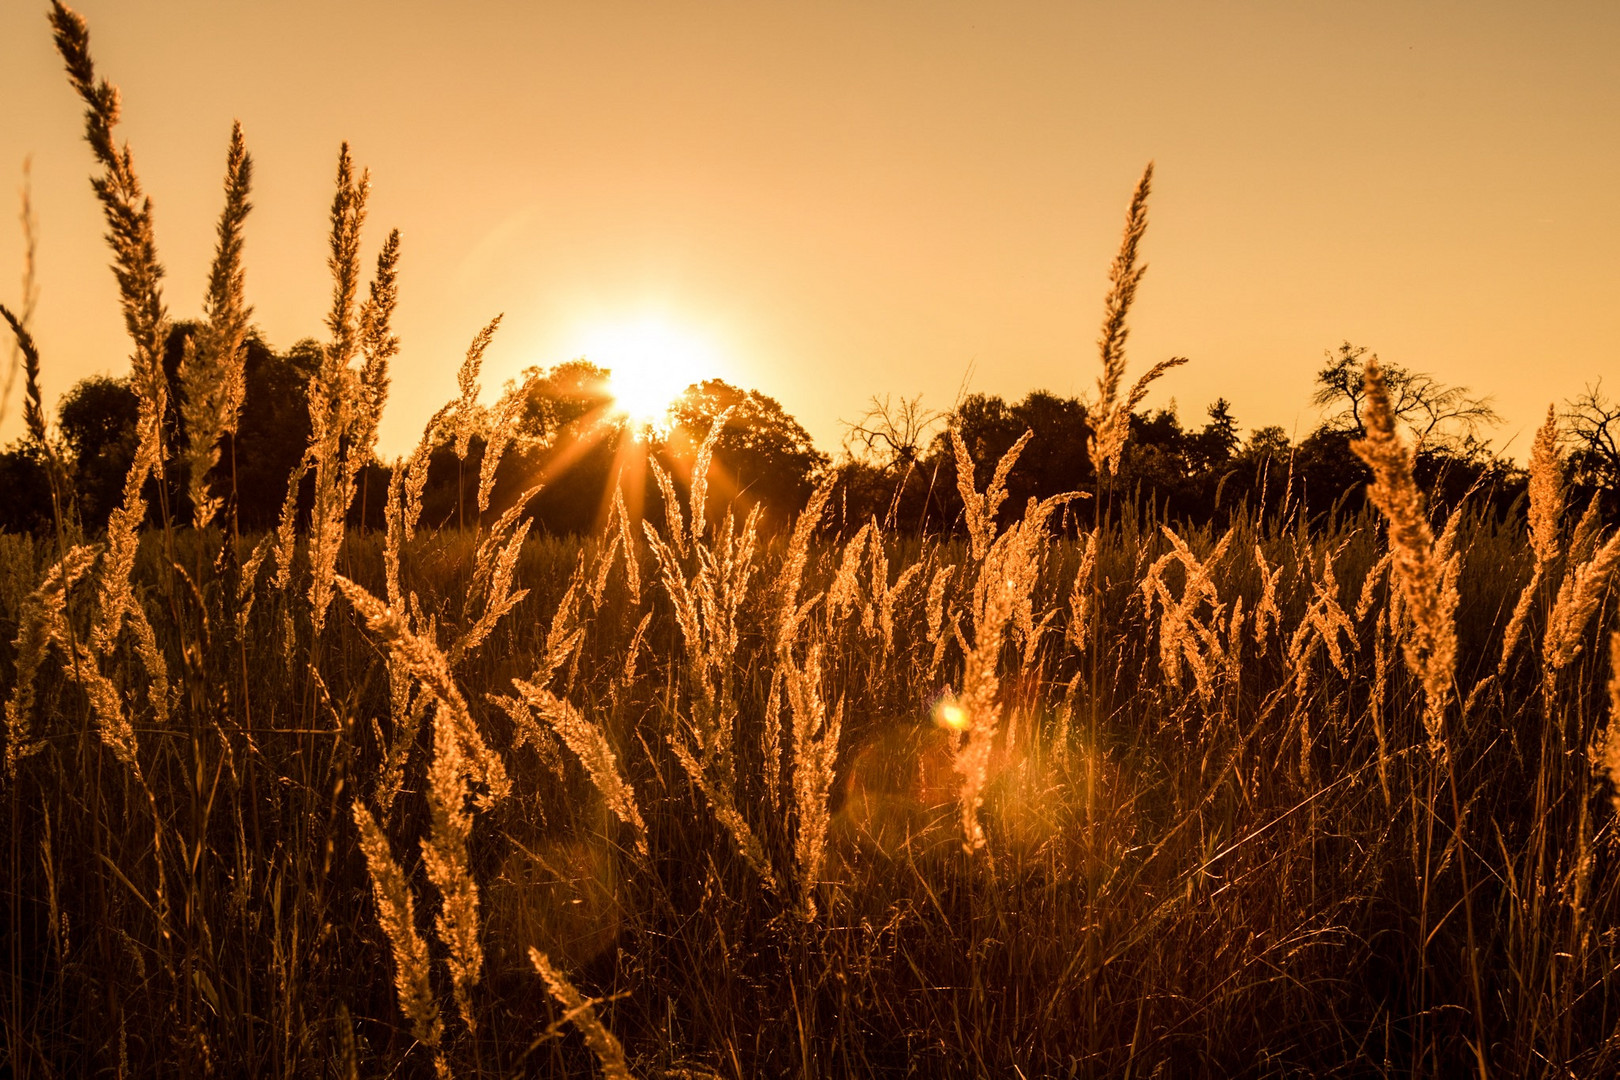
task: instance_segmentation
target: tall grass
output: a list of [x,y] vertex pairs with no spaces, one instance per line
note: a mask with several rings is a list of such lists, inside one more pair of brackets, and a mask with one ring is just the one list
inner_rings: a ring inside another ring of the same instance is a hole
[[[84,22],[57,3],[52,24],[87,111],[142,396],[142,452],[106,540],[87,540],[63,519],[51,543],[0,535],[0,669],[6,673],[4,1065],[16,1076],[115,1074],[764,1076],[1609,1075],[1620,1069],[1620,913],[1612,780],[1620,770],[1615,582],[1620,543],[1591,513],[1566,522],[1553,421],[1538,435],[1528,524],[1468,507],[1432,522],[1370,364],[1368,441],[1377,514],[1240,513],[1222,533],[1156,520],[1103,484],[1095,529],[1065,533],[1053,499],[999,522],[1020,445],[993,466],[955,440],[963,535],[899,536],[875,522],[842,536],[824,518],[834,491],[824,484],[788,532],[764,533],[757,513],[710,505],[706,472],[722,417],[688,465],[686,505],[656,462],[663,512],[635,523],[619,496],[598,538],[531,537],[520,505],[489,522],[490,462],[453,528],[419,528],[428,450],[500,431],[504,405],[478,405],[478,361],[496,323],[480,332],[462,365],[461,391],[394,472],[382,536],[341,529],[387,391],[398,236],[383,240],[368,301],[358,301],[366,180],[343,150],[332,217],[333,336],[310,394],[316,510],[303,530],[291,506],[276,537],[239,537],[192,482],[193,528],[145,505],[146,477],[163,465],[157,248],[129,152],[112,143],[117,93],[94,77]],[[246,308],[238,253],[250,159],[234,132],[205,339],[188,350],[190,371],[229,372]],[[1147,379],[1122,396],[1126,312],[1139,280],[1149,175],[1132,200],[1101,341],[1101,415],[1128,415]],[[188,479],[212,470],[233,398],[209,398],[197,376],[186,396]],[[1099,426],[1099,465],[1117,457],[1124,421]],[[36,385],[41,350],[14,321]]]

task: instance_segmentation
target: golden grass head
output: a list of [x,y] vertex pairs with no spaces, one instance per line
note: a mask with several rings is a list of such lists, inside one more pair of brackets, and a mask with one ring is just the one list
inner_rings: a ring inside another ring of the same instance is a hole
[[1406,651],[1408,667],[1423,680],[1426,701],[1425,722],[1431,748],[1438,752],[1443,747],[1443,720],[1455,673],[1456,639],[1453,618],[1457,600],[1455,576],[1438,556],[1424,501],[1413,477],[1410,454],[1399,435],[1382,371],[1375,357],[1369,359],[1365,369],[1365,411],[1366,437],[1352,444],[1352,450],[1368,464],[1375,476],[1368,495],[1387,519],[1392,564],[1410,614],[1411,628]]
[[404,875],[392,855],[386,836],[364,805],[357,801],[352,805],[352,815],[359,833],[359,844],[365,857],[379,920],[390,945],[395,963],[395,989],[401,1011],[411,1023],[414,1037],[429,1048],[438,1048],[443,1029],[431,983],[429,954],[426,943],[416,929],[414,902]]
[[1613,802],[1616,813],[1620,816],[1620,632],[1611,633],[1609,650],[1610,676],[1608,684],[1609,718],[1602,749],[1601,765],[1610,783]]
[[1529,519],[1532,542],[1538,568],[1557,558],[1559,551],[1559,521],[1563,510],[1565,493],[1563,467],[1558,444],[1559,435],[1557,419],[1553,406],[1549,405],[1546,421],[1537,432],[1532,447],[1528,490],[1530,506]]
[[594,1001],[584,998],[568,978],[552,964],[548,955],[532,947],[529,952],[532,964],[545,982],[552,996],[566,1011],[566,1015],[581,1034],[594,1055],[605,1080],[633,1080],[621,1044],[596,1015]]

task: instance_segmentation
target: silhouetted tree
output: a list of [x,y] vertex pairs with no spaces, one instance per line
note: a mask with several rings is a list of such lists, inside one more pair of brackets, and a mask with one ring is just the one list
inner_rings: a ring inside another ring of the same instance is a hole
[[[258,530],[273,528],[279,519],[290,476],[300,463],[309,442],[310,426],[307,403],[308,383],[320,363],[322,348],[315,340],[301,340],[284,354],[276,354],[256,335],[250,335],[246,344],[244,405],[235,437],[225,439],[217,472],[229,478],[234,466],[235,492],[241,529]],[[222,490],[218,479],[214,490]],[[223,490],[230,490],[227,479]]]
[[1204,429],[1191,439],[1189,449],[1193,464],[1203,472],[1216,472],[1224,469],[1231,461],[1240,441],[1237,420],[1232,414],[1230,403],[1223,396],[1208,407],[1209,420]]
[[817,449],[807,431],[772,398],[755,390],[745,390],[716,379],[689,387],[670,407],[671,431],[661,448],[661,455],[676,463],[680,476],[688,477],[698,444],[705,438],[714,420],[727,409],[733,410],[718,438],[709,482],[717,514],[732,497],[745,507],[758,503],[780,524],[802,509],[828,459]]
[[[506,392],[513,404],[514,443],[507,451],[498,473],[491,512],[502,511],[536,483],[545,485],[528,507],[542,529],[558,534],[591,530],[604,519],[613,493],[621,447],[631,436],[613,410],[607,371],[585,360],[573,360],[548,369],[530,368]],[[626,482],[634,488],[635,476]]]
[[[1480,429],[1500,422],[1487,397],[1474,397],[1466,386],[1447,386],[1428,373],[1413,371],[1396,363],[1379,361],[1396,418],[1408,426],[1415,437],[1428,447],[1453,447],[1478,434]],[[1329,411],[1325,421],[1327,428],[1359,437],[1364,433],[1361,414],[1365,403],[1364,381],[1367,349],[1344,341],[1336,352],[1327,352],[1327,362],[1317,373],[1313,403]]]
[[1604,395],[1600,381],[1585,389],[1580,396],[1569,402],[1563,415],[1570,447],[1571,478],[1577,484],[1607,492],[1612,497],[1620,497],[1620,402],[1611,401]]
[[845,447],[858,453],[863,460],[878,467],[899,472],[913,466],[923,453],[931,434],[947,415],[923,408],[921,395],[893,402],[889,395],[871,397],[868,409],[858,420],[847,424]]
[[0,453],[0,491],[5,494],[0,500],[0,531],[45,534],[54,527],[49,474],[44,451],[37,443],[27,440],[19,440]]
[[126,379],[97,375],[84,378],[68,390],[58,405],[59,430],[70,457],[74,492],[82,526],[91,533],[104,529],[111,513],[121,502],[125,479],[134,458],[138,440],[136,428],[139,403]]

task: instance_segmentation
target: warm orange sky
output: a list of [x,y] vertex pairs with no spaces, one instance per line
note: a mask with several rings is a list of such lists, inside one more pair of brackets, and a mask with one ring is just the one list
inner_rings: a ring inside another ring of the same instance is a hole
[[[507,316],[485,363],[486,398],[522,366],[568,360],[588,325],[659,317],[713,344],[723,377],[773,394],[831,451],[871,393],[918,394],[947,406],[971,364],[971,389],[1016,397],[1033,388],[1092,393],[1102,298],[1128,195],[1146,160],[1157,161],[1144,286],[1132,318],[1132,371],[1175,353],[1193,361],[1161,382],[1152,403],[1175,397],[1190,425],[1217,394],[1229,397],[1244,428],[1275,422],[1302,436],[1317,422],[1307,398],[1322,352],[1347,338],[1391,360],[1493,393],[1519,457],[1546,407],[1608,371],[1620,391],[1620,10],[1616,2],[1325,3],[593,2],[503,3],[80,0],[100,70],[123,89],[126,137],[154,205],[172,315],[199,313],[231,119],[242,120],[257,171],[247,251],[249,297],[273,346],[320,334],[330,290],[324,259],[332,176],[341,139],[373,173],[368,252],[394,224],[404,233],[397,363],[382,450],[403,453],[430,412],[455,392],[455,369],[470,337],[497,311]],[[15,303],[22,248],[12,194],[32,153],[43,294],[36,323],[50,396],[91,371],[123,372],[127,354],[75,101],[50,43],[42,2],[0,4],[0,194],[0,299]],[[1,435],[18,432],[15,396]]]

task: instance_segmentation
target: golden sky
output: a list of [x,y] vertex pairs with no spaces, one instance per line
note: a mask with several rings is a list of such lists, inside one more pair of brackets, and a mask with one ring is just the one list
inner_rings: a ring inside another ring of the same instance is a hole
[[[1546,407],[1607,372],[1620,384],[1620,7],[1604,2],[991,3],[668,0],[453,4],[398,0],[80,0],[101,72],[120,86],[137,169],[152,196],[172,315],[199,313],[231,120],[241,119],[257,171],[247,239],[248,295],[273,346],[320,334],[330,292],[324,246],[337,147],[345,138],[372,175],[368,252],[392,225],[404,233],[397,361],[382,450],[400,454],[455,387],[455,369],[470,337],[496,312],[507,316],[485,363],[486,398],[520,368],[570,359],[596,329],[660,321],[713,350],[718,375],[776,396],[830,451],[871,394],[913,395],[945,407],[971,368],[970,388],[1015,398],[1034,388],[1090,393],[1103,295],[1129,192],[1146,161],[1157,162],[1145,280],[1132,319],[1132,370],[1176,353],[1192,360],[1158,384],[1152,403],[1175,398],[1190,423],[1223,394],[1245,427],[1277,423],[1302,436],[1318,421],[1307,399],[1322,352],[1349,338],[1388,359],[1493,393],[1513,452],[1521,458]],[[50,43],[43,2],[0,3],[0,195],[0,301],[16,302],[22,245],[12,195],[32,154],[42,296],[36,323],[50,396],[91,371],[123,372],[127,354],[76,102]],[[19,431],[15,396],[0,436]]]

